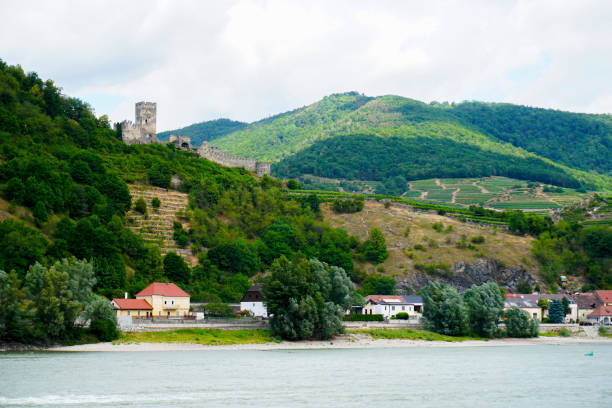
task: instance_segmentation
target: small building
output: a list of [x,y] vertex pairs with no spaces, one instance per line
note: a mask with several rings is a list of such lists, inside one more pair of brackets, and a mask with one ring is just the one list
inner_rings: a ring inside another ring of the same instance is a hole
[[538,322],[542,320],[542,310],[537,304],[537,300],[529,298],[515,297],[506,297],[504,301],[504,312],[514,307],[518,307],[528,313],[530,317]]
[[[564,297],[568,299],[569,303],[570,313],[566,315],[564,321],[565,323],[576,322],[578,319],[578,308],[574,300],[571,296],[563,294],[505,294],[506,299],[511,298],[519,298],[526,299],[534,301],[537,306],[538,299],[544,298],[551,302],[554,300],[562,301]],[[543,310],[539,319],[548,317],[548,310]]]
[[578,321],[583,322],[587,321],[589,316],[596,308],[602,304],[598,297],[593,293],[578,293],[574,295],[574,302],[576,303],[578,310]]
[[189,315],[190,307],[190,295],[173,283],[163,282],[156,282],[151,284],[137,294],[136,299],[146,300],[152,307],[152,316],[157,317],[181,317]]
[[253,316],[258,317],[268,317],[267,309],[260,284],[254,284],[245,294],[241,300],[240,305],[240,310],[250,312]]
[[116,298],[111,301],[112,308],[116,310],[117,316],[150,317],[154,308],[144,299],[126,299]]
[[[401,312],[407,313],[411,316],[415,316],[415,303],[406,302],[402,296],[396,295],[370,295],[365,298],[365,305],[362,310],[362,314],[379,314],[386,318],[390,318]],[[421,298],[420,310],[422,310],[422,300]]]
[[594,323],[602,325],[612,325],[612,306],[604,305],[600,305],[602,306],[597,307],[593,312],[588,315],[588,321]]

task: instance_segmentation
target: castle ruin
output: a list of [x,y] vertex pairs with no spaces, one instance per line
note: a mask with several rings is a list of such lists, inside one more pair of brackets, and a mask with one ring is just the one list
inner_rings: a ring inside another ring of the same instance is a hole
[[[209,160],[228,167],[242,167],[250,171],[256,172],[259,176],[270,175],[270,163],[266,162],[261,162],[251,159],[231,155],[223,152],[219,149],[215,147],[210,147],[207,142],[203,142],[201,146],[196,149],[192,146],[190,137],[177,135],[169,135],[168,144],[173,143],[177,149],[198,153],[200,157],[205,158]],[[159,143],[156,133],[156,103],[150,102],[137,102],[135,110],[135,124],[127,120],[121,123],[122,133],[122,140],[127,144],[146,144]]]
[[135,124],[128,120],[121,122],[122,140],[127,144],[148,144],[157,143],[158,141],[156,133],[156,103],[150,102],[138,102],[135,106]]

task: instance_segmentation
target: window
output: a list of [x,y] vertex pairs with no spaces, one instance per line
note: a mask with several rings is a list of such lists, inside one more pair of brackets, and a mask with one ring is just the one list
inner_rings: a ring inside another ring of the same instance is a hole
[[404,307],[403,305],[401,310],[405,310],[405,305]]
[[140,316],[140,311],[139,312],[138,310],[137,315]]
[[130,316],[130,312],[128,309],[127,314],[129,316]]
[[393,311],[395,310],[395,306],[393,306],[391,307]]

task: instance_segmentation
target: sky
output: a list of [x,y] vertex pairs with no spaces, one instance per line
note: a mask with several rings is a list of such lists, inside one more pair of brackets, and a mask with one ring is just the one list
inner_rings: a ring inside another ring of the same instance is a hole
[[313,103],[331,93],[357,91],[372,96],[395,94],[427,102],[475,100],[512,103],[581,112],[612,113],[612,0],[583,0],[383,1],[338,0],[334,1],[247,0],[225,1],[63,1],[0,0],[0,59],[53,80],[66,94],[87,101],[99,115],[106,114],[115,122],[134,118],[134,104],[139,101],[157,101],[157,131],[173,129],[197,122],[224,117],[249,122]]

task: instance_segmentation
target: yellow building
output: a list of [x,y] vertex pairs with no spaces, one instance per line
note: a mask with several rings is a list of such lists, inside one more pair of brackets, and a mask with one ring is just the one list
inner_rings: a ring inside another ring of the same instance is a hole
[[141,299],[126,299],[116,298],[111,301],[112,307],[116,310],[117,316],[147,317],[151,316],[153,309],[151,305],[145,300]]
[[189,315],[190,303],[190,295],[173,283],[155,282],[148,286],[136,295],[136,300],[144,300],[152,306],[152,316],[157,317],[181,317]]

